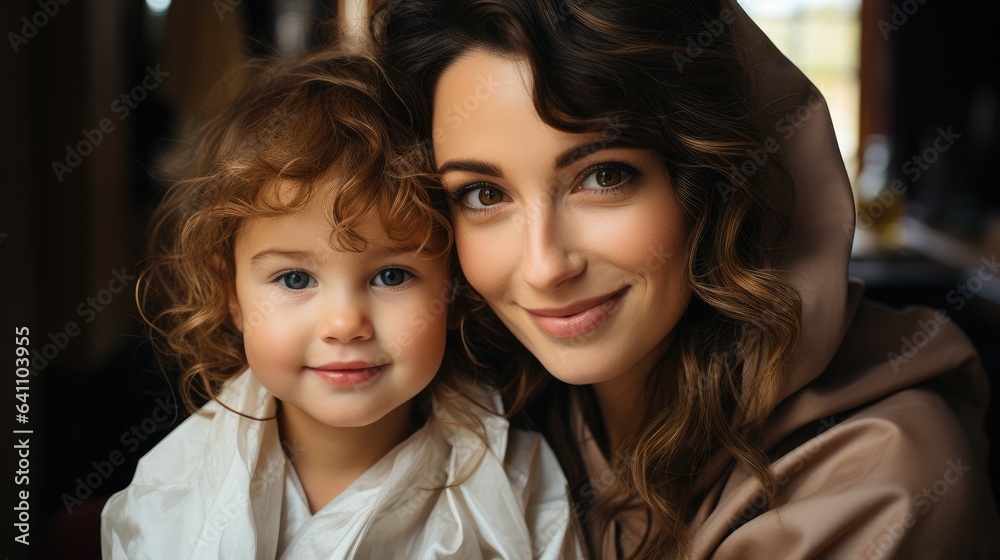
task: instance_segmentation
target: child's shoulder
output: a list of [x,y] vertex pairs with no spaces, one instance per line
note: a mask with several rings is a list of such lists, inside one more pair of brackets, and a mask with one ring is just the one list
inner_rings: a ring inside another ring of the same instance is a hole
[[102,545],[105,558],[128,558],[167,546],[178,552],[189,549],[185,541],[187,537],[197,534],[202,497],[198,487],[198,473],[203,471],[204,452],[210,438],[211,426],[220,406],[213,401],[185,420],[140,460],[134,476],[128,487],[112,496],[106,504],[102,513]]
[[[158,486],[183,483],[219,470],[232,454],[240,452],[238,446],[252,443],[246,436],[249,428],[258,428],[261,422],[252,417],[262,418],[273,415],[273,399],[256,380],[250,371],[246,370],[226,384],[220,395],[186,419],[141,459],[130,486]],[[245,414],[250,417],[244,417],[235,411]]]
[[216,401],[212,401],[183,421],[152,449],[139,460],[136,472],[130,485],[157,486],[184,482],[200,470],[205,448],[209,445],[213,422],[222,408]]
[[[181,550],[202,532],[206,516],[219,507],[219,496],[233,497],[232,493],[242,495],[250,491],[249,478],[262,450],[268,423],[242,416],[234,411],[262,418],[261,412],[273,412],[273,399],[248,371],[229,382],[221,394],[179,425],[139,461],[135,475],[128,487],[110,498],[102,514],[102,531],[106,555],[126,544],[156,551],[161,544],[169,545],[171,550]],[[246,479],[241,483],[240,474]]]

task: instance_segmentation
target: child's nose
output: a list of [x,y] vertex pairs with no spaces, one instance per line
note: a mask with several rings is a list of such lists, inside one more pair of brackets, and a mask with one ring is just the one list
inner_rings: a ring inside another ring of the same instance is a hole
[[374,330],[366,312],[359,306],[351,302],[346,302],[329,308],[326,312],[320,328],[320,336],[326,340],[336,340],[342,343],[369,340],[374,336]]

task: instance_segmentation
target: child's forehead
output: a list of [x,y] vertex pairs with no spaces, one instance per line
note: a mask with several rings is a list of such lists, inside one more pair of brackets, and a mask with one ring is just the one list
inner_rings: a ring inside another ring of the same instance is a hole
[[[271,190],[271,200],[264,202],[265,211],[244,220],[237,241],[243,240],[259,244],[269,241],[285,241],[308,247],[316,251],[362,252],[377,255],[396,254],[441,253],[442,239],[432,231],[432,225],[423,220],[410,220],[415,223],[387,223],[378,203],[369,200],[367,204],[341,204],[337,212],[335,207],[344,201],[343,183],[335,178],[328,178],[311,186],[289,182],[278,183]],[[347,215],[336,215],[347,209]]]

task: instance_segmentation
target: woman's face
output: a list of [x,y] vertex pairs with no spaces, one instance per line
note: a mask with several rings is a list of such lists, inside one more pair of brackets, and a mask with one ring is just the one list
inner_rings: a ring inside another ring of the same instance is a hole
[[560,131],[545,124],[533,109],[531,72],[523,61],[474,50],[460,58],[441,75],[435,92],[433,121],[436,164],[453,201],[452,210],[459,259],[467,279],[515,335],[555,377],[572,384],[601,384],[642,380],[663,353],[691,295],[684,276],[687,225],[663,161],[655,151],[625,146],[621,137],[629,131],[613,121],[600,133],[577,134]]

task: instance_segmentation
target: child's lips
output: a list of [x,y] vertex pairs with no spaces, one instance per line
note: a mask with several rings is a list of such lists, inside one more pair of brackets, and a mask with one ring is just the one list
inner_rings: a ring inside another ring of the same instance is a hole
[[307,366],[307,368],[317,375],[321,380],[330,385],[337,386],[357,386],[368,382],[376,378],[389,364],[385,363],[381,364],[361,361],[349,361],[347,362],[335,362],[324,364],[320,366]]

